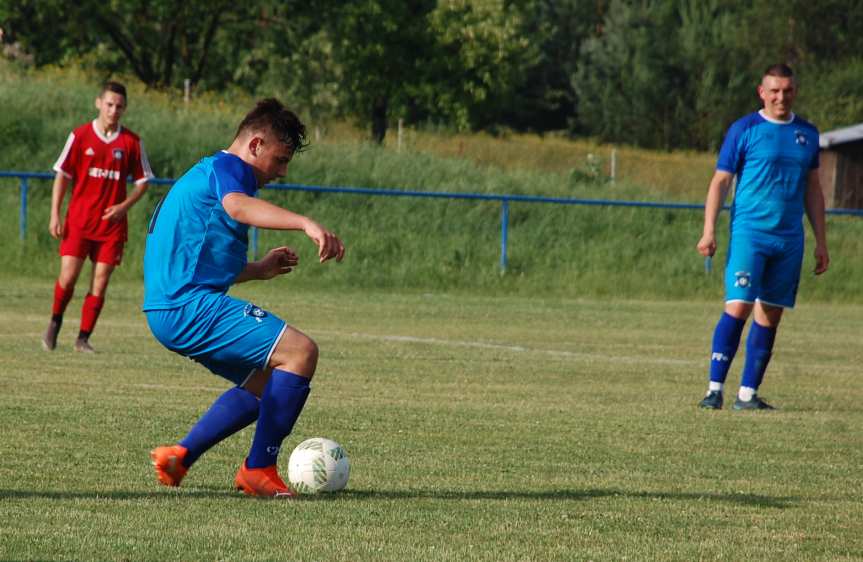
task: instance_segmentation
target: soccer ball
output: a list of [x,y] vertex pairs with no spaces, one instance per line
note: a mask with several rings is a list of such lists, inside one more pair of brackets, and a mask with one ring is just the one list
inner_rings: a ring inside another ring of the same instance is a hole
[[289,458],[288,477],[291,488],[302,494],[315,494],[321,492],[332,492],[341,490],[347,485],[350,469],[350,463],[346,452],[342,446],[330,439],[318,437],[305,440],[294,449]]

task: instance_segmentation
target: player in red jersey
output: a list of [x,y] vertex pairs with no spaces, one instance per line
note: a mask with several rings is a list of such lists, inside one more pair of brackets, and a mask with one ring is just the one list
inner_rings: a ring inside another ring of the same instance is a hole
[[[89,339],[103,305],[108,282],[115,267],[120,264],[127,235],[127,211],[142,197],[148,186],[148,180],[153,177],[142,143],[136,134],[120,125],[127,103],[126,88],[121,84],[110,81],[104,83],[95,103],[99,113],[95,120],[80,126],[71,133],[53,169],[56,173],[53,186],[49,230],[52,237],[60,240],[61,269],[55,285],[52,318],[42,338],[43,348],[48,351],[55,349],[65,310],[70,300],[86,258],[93,262],[92,279],[82,307],[80,330],[74,346],[75,351],[93,352]],[[61,222],[61,209],[67,188],[71,182],[73,186],[65,220]],[[131,175],[134,182],[133,192],[127,198],[127,178]]]

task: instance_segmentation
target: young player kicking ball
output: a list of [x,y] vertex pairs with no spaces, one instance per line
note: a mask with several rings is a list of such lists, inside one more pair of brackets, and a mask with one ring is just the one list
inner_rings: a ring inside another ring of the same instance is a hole
[[196,361],[236,385],[221,395],[178,444],[156,448],[150,453],[158,481],[168,486],[178,486],[194,462],[212,446],[258,420],[251,448],[235,477],[235,487],[252,496],[287,497],[294,495],[278,474],[276,463],[282,441],[291,431],[306,402],[318,358],[318,348],[313,340],[267,311],[226,294],[233,284],[255,279],[264,280],[289,272],[297,263],[296,253],[284,246],[269,251],[260,261],[246,262],[249,226],[281,230],[302,230],[318,247],[319,262],[342,259],[346,248],[336,236],[312,220],[255,197],[256,192],[268,182],[285,174],[291,158],[305,147],[305,128],[296,115],[273,98],[260,101],[244,118],[229,149],[202,159],[177,181],[157,207],[150,222],[144,261],[145,295],[143,308],[153,335],[167,348]]

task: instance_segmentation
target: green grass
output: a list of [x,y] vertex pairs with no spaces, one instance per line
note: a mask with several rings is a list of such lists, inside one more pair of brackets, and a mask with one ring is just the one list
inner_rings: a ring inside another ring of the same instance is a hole
[[[79,560],[719,560],[853,560],[863,558],[863,486],[858,474],[863,458],[860,370],[859,306],[803,303],[786,317],[763,391],[781,410],[767,413],[703,412],[694,407],[704,390],[709,337],[721,306],[718,301],[663,301],[464,295],[442,292],[297,289],[291,279],[241,286],[237,294],[275,312],[317,339],[322,358],[309,403],[285,448],[313,436],[327,436],[344,444],[352,461],[352,478],[345,493],[286,502],[260,501],[236,495],[229,486],[253,434],[248,428],[203,456],[178,491],[157,486],[146,455],[152,446],[177,440],[227,384],[200,367],[161,348],[149,334],[142,314],[139,282],[114,283],[92,343],[103,353],[86,357],[70,352],[81,296],[72,301],[58,350],[49,356],[37,344],[47,319],[51,280],[9,276],[0,289],[0,479],[0,559]],[[728,381],[733,388],[739,377],[742,353]]]

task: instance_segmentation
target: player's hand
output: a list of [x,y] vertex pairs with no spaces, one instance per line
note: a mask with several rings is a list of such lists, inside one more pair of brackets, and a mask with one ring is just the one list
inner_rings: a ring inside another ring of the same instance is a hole
[[332,258],[339,262],[343,259],[345,251],[344,245],[339,238],[332,233],[313,221],[310,220],[304,231],[315,243],[318,247],[319,262],[322,263]]
[[106,208],[101,220],[106,220],[110,222],[116,222],[122,220],[122,218],[126,216],[127,210],[122,204],[116,204]]
[[52,213],[49,222],[49,233],[53,238],[58,239],[62,238],[63,232],[63,224],[60,220],[58,216]]
[[830,262],[829,253],[825,245],[816,245],[814,254],[815,258],[815,265],[814,274],[819,275],[827,271]]
[[704,234],[697,244],[697,249],[699,253],[703,256],[707,257],[711,257],[715,255],[716,249],[716,244],[715,237],[711,234]]
[[298,257],[294,250],[288,247],[279,247],[270,250],[260,261],[259,279],[264,280],[270,279],[276,276],[289,273],[298,263]]

